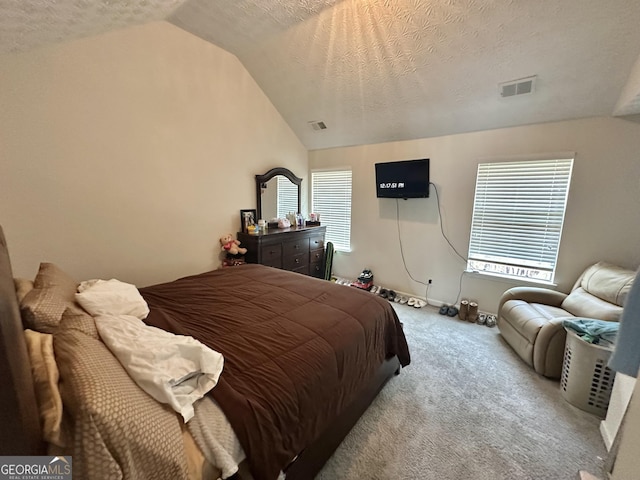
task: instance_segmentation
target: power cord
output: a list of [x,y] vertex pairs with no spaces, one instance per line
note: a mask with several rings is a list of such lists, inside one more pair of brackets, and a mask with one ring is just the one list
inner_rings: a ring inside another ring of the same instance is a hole
[[[432,185],[436,194],[439,222],[441,233],[443,237],[451,248],[456,254],[460,258],[468,265],[468,259],[459,253],[450,240],[449,240],[444,231],[438,191],[436,185],[430,181],[430,185]],[[457,304],[460,298],[462,290],[462,283],[465,270],[463,269],[460,275],[459,280],[459,288],[454,305]]]
[[430,185],[432,185],[436,194],[437,205],[438,211],[439,223],[442,235],[448,244],[459,257],[466,263],[469,262],[467,258],[460,254],[445,234],[443,226],[442,219],[440,204],[438,191],[436,185],[430,181]]
[[458,292],[454,305],[457,304],[460,299],[461,294],[462,290],[462,282],[465,271],[466,270],[463,270],[460,275],[459,280],[459,288]]
[[403,263],[405,270],[411,279],[416,282],[423,285],[427,286],[428,291],[429,284],[415,278],[408,269],[405,258],[404,254],[401,234],[400,230],[399,211],[399,199],[396,199],[396,211],[397,227],[400,249],[401,255]]
[[[399,211],[399,199],[396,199],[396,211],[397,227],[400,249],[403,265],[406,272],[413,281],[426,286],[425,297],[428,306],[429,304],[428,299],[428,295],[431,283],[426,283],[413,277],[407,266],[404,254],[400,228]],[[468,262],[467,258],[460,254],[446,235],[443,227],[441,211],[438,191],[436,186],[434,183],[430,182],[434,189],[436,196],[440,229],[443,237],[451,248],[456,254],[461,259],[466,263]],[[465,270],[462,270],[459,279],[459,288],[454,305],[457,304],[460,298],[462,290],[462,283]]]

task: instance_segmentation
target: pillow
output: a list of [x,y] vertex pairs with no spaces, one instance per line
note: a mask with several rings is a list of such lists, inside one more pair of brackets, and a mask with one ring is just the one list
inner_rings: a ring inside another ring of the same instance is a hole
[[623,308],[619,306],[601,299],[585,291],[582,287],[578,287],[571,292],[564,300],[561,305],[561,308],[577,317],[591,318],[609,321],[619,321]]
[[78,305],[71,305],[65,309],[59,327],[64,325],[65,330],[76,330],[94,339],[98,340],[100,339],[98,331],[93,317]]
[[134,316],[141,320],[146,318],[149,313],[149,309],[147,304],[134,285],[122,282],[115,279],[107,280],[91,280],[83,282],[78,286],[78,293],[74,297],[81,306],[93,316],[104,315],[127,315]]
[[630,270],[604,262],[599,262],[587,269],[582,276],[581,287],[587,292],[607,302],[621,307],[624,306],[625,300],[635,276],[635,272]]
[[78,478],[133,478],[143,480],[154,480],[160,478],[184,479],[188,477],[179,418],[169,407],[161,405],[140,389],[127,374],[119,362],[94,334],[95,326],[91,317],[79,309],[67,309],[54,336],[54,348],[60,374],[60,389],[65,411],[72,418],[74,442],[73,460],[75,473]]
[[78,283],[55,265],[50,263],[41,263],[38,273],[34,281],[34,288],[25,295],[20,305],[23,321],[26,327],[44,333],[54,333],[66,308],[74,303],[74,297]]
[[53,335],[45,334],[26,329],[24,333],[32,371],[35,391],[43,433],[43,437],[45,441],[64,448],[66,444],[62,434],[61,426],[63,411],[62,401],[58,387],[59,373],[56,363],[53,348]]
[[16,291],[16,295],[19,303],[21,303],[24,298],[34,287],[34,283],[32,280],[20,278],[14,278],[14,286]]

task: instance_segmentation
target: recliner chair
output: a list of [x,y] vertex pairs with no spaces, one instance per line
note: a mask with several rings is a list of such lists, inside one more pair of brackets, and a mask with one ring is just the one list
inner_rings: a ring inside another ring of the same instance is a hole
[[604,262],[599,262],[586,269],[576,282],[570,294],[537,287],[514,287],[504,293],[499,303],[497,324],[502,336],[520,357],[538,373],[546,377],[557,379],[561,374],[566,336],[562,323],[563,319],[574,317],[589,318],[611,321],[619,321],[626,296],[635,277],[635,272]]

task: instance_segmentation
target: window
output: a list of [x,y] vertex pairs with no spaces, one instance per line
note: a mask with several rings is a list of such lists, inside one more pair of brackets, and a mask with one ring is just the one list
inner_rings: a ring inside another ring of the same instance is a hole
[[573,158],[562,159],[484,163],[478,165],[468,262],[468,269],[476,271],[511,277],[531,279],[544,282],[553,282],[573,163]]
[[292,213],[302,213],[298,211],[298,186],[292,182],[286,177],[282,175],[277,175],[277,218],[286,218],[287,214]]
[[312,191],[311,208],[312,212],[320,214],[321,223],[327,227],[326,234],[326,241],[332,242],[336,250],[343,251],[350,251],[351,206],[352,184],[352,172],[349,168],[339,170],[326,170],[312,171],[311,175]]

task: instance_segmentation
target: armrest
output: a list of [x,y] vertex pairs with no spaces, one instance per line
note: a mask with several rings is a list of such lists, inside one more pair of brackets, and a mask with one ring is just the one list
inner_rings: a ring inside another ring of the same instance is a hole
[[499,302],[498,315],[500,315],[500,312],[504,303],[509,300],[521,300],[530,303],[539,303],[557,307],[560,307],[562,303],[567,296],[565,293],[539,287],[514,287],[504,292]]
[[534,369],[539,373],[546,377],[556,379],[561,377],[562,366],[564,354],[566,337],[566,331],[563,325],[563,320],[571,317],[553,318],[540,329],[534,345],[533,357]]

